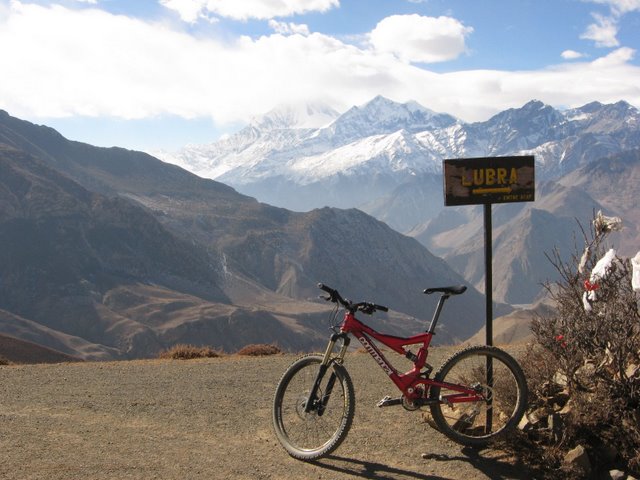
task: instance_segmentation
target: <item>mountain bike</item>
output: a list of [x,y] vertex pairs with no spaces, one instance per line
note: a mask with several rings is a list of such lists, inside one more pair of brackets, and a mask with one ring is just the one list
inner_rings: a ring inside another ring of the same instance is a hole
[[[324,354],[307,354],[296,360],[284,373],[277,386],[273,404],[273,425],[278,440],[292,457],[305,461],[314,460],[327,455],[336,449],[346,437],[353,421],[355,410],[355,397],[353,383],[344,363],[351,335],[355,336],[400,391],[400,396],[393,398],[387,396],[378,402],[378,407],[401,405],[407,410],[414,411],[428,406],[436,428],[450,439],[467,446],[483,447],[499,436],[517,426],[525,411],[528,386],[522,370],[514,358],[501,349],[491,346],[470,346],[448,357],[432,378],[433,367],[427,363],[428,351],[444,302],[452,296],[464,293],[466,286],[426,288],[424,294],[441,293],[428,330],[407,338],[380,333],[355,317],[358,312],[369,315],[378,311],[387,312],[387,307],[367,302],[354,303],[343,298],[338,291],[320,283],[319,288],[328,294],[324,299],[336,304],[331,317],[332,334]],[[400,373],[388,360],[378,344],[382,344],[392,351],[407,358],[414,366],[405,373]],[[337,321],[339,308],[344,307],[344,316],[341,322]]]

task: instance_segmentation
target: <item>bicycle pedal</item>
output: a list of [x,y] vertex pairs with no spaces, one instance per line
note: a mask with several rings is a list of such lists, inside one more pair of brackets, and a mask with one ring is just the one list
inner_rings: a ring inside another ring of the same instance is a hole
[[385,396],[384,398],[377,403],[377,407],[382,408],[380,407],[385,407],[402,404],[402,397],[394,398],[389,397],[391,396]]

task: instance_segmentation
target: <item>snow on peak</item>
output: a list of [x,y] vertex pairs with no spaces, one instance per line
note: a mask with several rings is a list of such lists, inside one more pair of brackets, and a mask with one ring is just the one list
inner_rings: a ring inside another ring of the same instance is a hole
[[410,131],[431,127],[442,128],[457,122],[455,118],[447,114],[439,114],[413,101],[405,103],[398,103],[379,95],[367,103],[359,107],[354,107],[340,117],[339,122],[366,122],[376,127],[385,129],[377,133],[389,133],[403,128]]
[[372,175],[376,173],[430,171],[437,171],[440,167],[439,156],[434,155],[420,142],[416,140],[415,136],[402,128],[395,133],[374,135],[359,139],[351,143],[313,155],[298,157],[289,161],[286,167],[289,178],[299,184],[307,184],[333,176],[339,171],[341,175],[360,174]]
[[282,105],[271,110],[264,115],[253,119],[251,125],[261,131],[279,129],[316,129],[324,127],[328,125],[339,117],[339,113],[328,105],[320,103],[314,103],[309,102],[305,103]]
[[449,115],[436,113],[415,102],[398,103],[379,95],[365,104],[353,107],[341,115],[323,105],[309,103],[276,108],[230,137],[206,146],[192,146],[174,154],[160,156],[166,161],[178,164],[202,176],[217,179],[238,188],[274,181],[303,185],[348,178],[400,178],[414,173],[438,171],[442,158],[454,158],[533,154],[543,174],[553,175],[583,163],[583,151],[597,147],[606,152],[637,147],[639,141],[640,114],[637,109],[623,102],[610,105],[594,103],[562,113],[550,106],[535,100],[519,108],[504,111],[483,122],[466,124]]
[[439,114],[428,109],[413,101],[401,104],[381,96],[377,96],[364,105],[353,107],[343,114],[323,132],[325,137],[331,137],[333,145],[343,145],[364,137],[392,133],[403,129],[409,132],[414,132],[448,127],[458,122],[456,118],[447,114]]

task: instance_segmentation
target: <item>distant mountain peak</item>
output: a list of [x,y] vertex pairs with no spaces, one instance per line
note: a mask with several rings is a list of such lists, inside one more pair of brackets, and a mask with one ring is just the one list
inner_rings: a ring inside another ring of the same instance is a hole
[[377,114],[401,116],[408,115],[412,118],[417,115],[427,117],[445,116],[450,118],[454,118],[450,115],[437,113],[427,108],[413,100],[403,103],[397,102],[381,95],[378,95],[370,101],[360,106],[353,107],[343,115],[358,112],[365,112],[368,114]]
[[413,101],[405,103],[399,103],[379,95],[361,106],[354,106],[342,115],[326,129],[328,135],[332,136],[334,144],[344,144],[354,140],[369,136],[392,133],[403,129],[409,132],[415,132],[449,127],[459,121],[454,117],[448,114],[437,113]]
[[505,121],[512,122],[517,119],[521,118],[526,119],[536,116],[552,114],[558,119],[560,118],[560,114],[557,110],[541,101],[537,100],[531,100],[521,107],[508,109],[501,112],[492,117],[488,122]]
[[528,101],[522,108],[521,106],[521,110],[534,110],[536,109],[539,110],[549,106],[545,104],[545,103],[539,100],[535,99]]
[[339,113],[328,105],[318,102],[304,102],[296,104],[284,104],[273,109],[261,116],[254,118],[251,122],[251,126],[259,130],[263,131],[267,130],[304,128],[315,129],[325,127],[339,117]]

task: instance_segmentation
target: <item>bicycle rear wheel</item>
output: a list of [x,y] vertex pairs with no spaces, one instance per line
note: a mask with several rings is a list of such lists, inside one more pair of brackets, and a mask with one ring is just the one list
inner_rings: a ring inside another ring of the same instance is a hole
[[525,412],[527,397],[527,386],[525,377],[519,365],[509,354],[495,347],[487,346],[473,346],[458,352],[445,361],[434,377],[435,381],[465,386],[482,395],[484,399],[480,401],[455,403],[455,396],[459,391],[452,388],[433,386],[430,390],[430,398],[441,400],[431,406],[431,414],[436,425],[441,432],[453,440],[464,445],[478,447],[484,446],[500,435],[516,427]]
[[355,396],[352,382],[345,368],[335,363],[326,372],[321,381],[316,398],[324,406],[305,413],[305,406],[323,360],[322,355],[312,354],[302,357],[293,363],[284,373],[276,389],[273,407],[273,425],[278,440],[292,457],[302,460],[313,460],[329,454],[341,444],[350,429],[355,411]]

